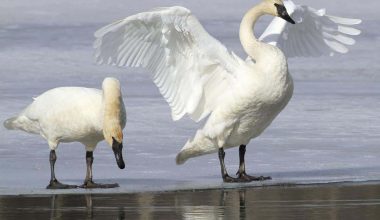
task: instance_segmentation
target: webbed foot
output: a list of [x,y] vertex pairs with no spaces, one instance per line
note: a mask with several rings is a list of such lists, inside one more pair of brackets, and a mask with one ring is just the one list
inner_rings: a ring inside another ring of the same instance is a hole
[[115,188],[119,187],[119,184],[116,183],[112,184],[103,184],[95,183],[92,181],[85,181],[83,185],[80,186],[80,188],[90,189],[101,188]]
[[244,181],[241,182],[247,181],[245,182],[257,181],[262,181],[269,180],[273,179],[269,176],[251,176],[245,173],[246,172],[242,173],[237,172],[237,174],[235,174],[239,177],[236,179],[240,179]]
[[63,184],[61,183],[56,179],[52,180],[51,180],[49,184],[46,188],[47,189],[71,189],[78,188],[78,186],[77,185],[73,185]]

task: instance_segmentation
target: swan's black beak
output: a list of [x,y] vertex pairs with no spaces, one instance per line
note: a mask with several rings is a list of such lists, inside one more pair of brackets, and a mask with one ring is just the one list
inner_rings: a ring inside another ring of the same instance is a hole
[[293,24],[295,24],[295,22],[289,15],[284,5],[280,5],[275,3],[274,5],[276,6],[277,10],[277,12],[278,16],[289,22]]
[[116,160],[117,164],[120,169],[124,169],[125,167],[125,165],[122,154],[123,144],[118,142],[118,141],[114,140],[116,139],[112,137],[113,141],[112,145],[112,149],[115,155]]

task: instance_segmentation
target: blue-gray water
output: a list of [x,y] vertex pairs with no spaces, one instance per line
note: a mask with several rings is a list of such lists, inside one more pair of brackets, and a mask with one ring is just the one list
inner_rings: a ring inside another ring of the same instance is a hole
[[6,196],[0,197],[0,219],[4,220],[23,219],[52,219],[56,220],[87,219],[106,219],[110,220],[135,219],[145,220],[156,219],[176,220],[183,219],[205,220],[218,219],[239,219],[243,220],[260,219],[287,219],[292,220],[315,219],[333,220],[338,219],[350,220],[361,219],[376,220],[380,215],[380,185],[326,185],[324,186],[293,187],[245,188],[226,190],[191,191],[130,194],[106,194],[47,195],[41,196],[35,195],[23,197],[17,196]]

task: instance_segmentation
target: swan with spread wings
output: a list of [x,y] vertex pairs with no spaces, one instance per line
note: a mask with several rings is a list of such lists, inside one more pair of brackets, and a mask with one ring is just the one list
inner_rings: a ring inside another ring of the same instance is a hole
[[[355,42],[350,36],[360,32],[351,26],[360,23],[360,20],[342,18],[326,15],[323,10],[318,11],[306,6],[296,6],[291,1],[273,0],[263,0],[245,14],[240,25],[240,41],[249,58],[245,61],[228,50],[217,40],[208,34],[194,15],[187,9],[179,6],[156,9],[131,16],[99,29],[95,34],[96,40],[94,44],[97,63],[146,68],[152,73],[152,79],[170,106],[173,120],[180,120],[185,114],[197,122],[208,117],[204,127],[198,130],[193,138],[189,139],[177,156],[176,160],[177,164],[183,164],[187,159],[209,153],[218,152],[221,168],[222,177],[225,182],[245,182],[270,179],[270,177],[259,177],[247,175],[245,171],[245,158],[246,145],[265,130],[287,104],[293,94],[293,82],[288,70],[286,57],[299,56],[313,56],[347,52],[347,46]],[[239,146],[240,165],[236,178],[229,176],[224,163],[225,154],[224,149]],[[252,30],[257,20],[265,13],[276,17],[262,36],[257,40]]]

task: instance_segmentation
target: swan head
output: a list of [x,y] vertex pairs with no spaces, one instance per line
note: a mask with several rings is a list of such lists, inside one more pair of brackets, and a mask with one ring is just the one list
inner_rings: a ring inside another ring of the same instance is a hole
[[103,92],[104,117],[103,120],[103,136],[107,143],[111,146],[115,156],[117,164],[120,169],[124,169],[125,165],[122,154],[123,144],[123,138],[122,127],[126,124],[122,122],[126,120],[122,114],[124,106],[121,93],[120,87],[120,83],[117,79],[113,78],[106,78],[103,82],[102,88]]
[[264,0],[265,7],[265,11],[269,14],[274,16],[279,17],[285,20],[290,23],[295,24],[295,22],[290,16],[288,13],[283,1],[284,0]]

